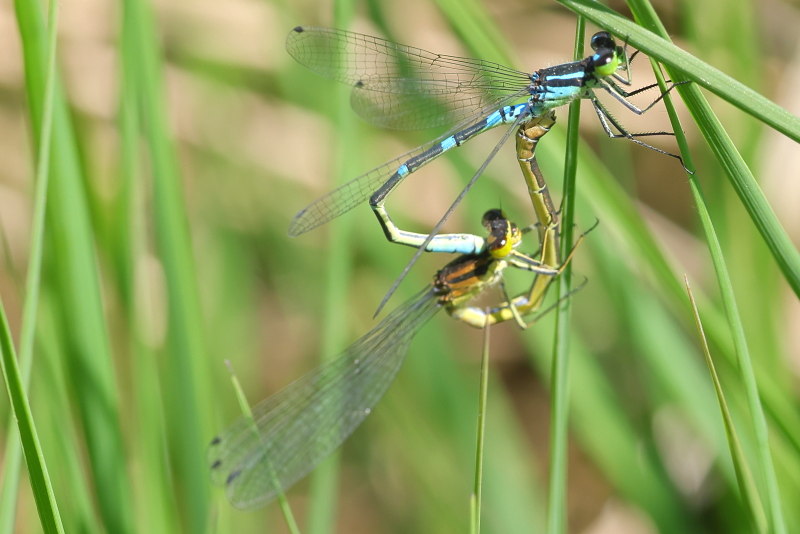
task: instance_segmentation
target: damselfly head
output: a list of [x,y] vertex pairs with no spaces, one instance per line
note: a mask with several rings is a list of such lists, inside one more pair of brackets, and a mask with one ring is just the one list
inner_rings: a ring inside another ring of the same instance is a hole
[[507,219],[500,209],[494,209],[486,212],[483,217],[482,221],[484,226],[488,232],[486,243],[486,249],[492,257],[498,259],[506,257],[521,241],[521,233],[517,225]]
[[625,70],[626,66],[624,51],[622,47],[616,46],[616,42],[609,32],[602,31],[595,33],[591,40],[591,46],[595,53],[591,56],[590,61],[595,73],[599,77],[604,77],[612,75],[621,67]]
[[612,35],[608,32],[604,31],[601,31],[596,33],[592,36],[590,45],[593,51],[597,52],[603,49],[614,51],[617,47],[616,48],[616,43]]
[[501,209],[490,209],[483,214],[482,221],[482,225],[489,230],[491,229],[491,226],[494,221],[502,220],[506,220],[505,216]]

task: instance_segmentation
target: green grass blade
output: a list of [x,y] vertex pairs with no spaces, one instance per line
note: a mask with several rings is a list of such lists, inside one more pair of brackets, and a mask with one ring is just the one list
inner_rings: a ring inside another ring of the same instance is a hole
[[[63,322],[59,316],[60,310],[54,301],[52,292],[48,291],[41,300],[36,339],[36,365],[33,370],[32,381],[36,387],[42,386],[47,389],[46,397],[39,393],[33,395],[33,408],[37,414],[37,426],[54,485],[54,490],[59,497],[68,495],[69,507],[60,509],[66,532],[99,532],[105,529],[97,512],[97,500],[92,487],[92,480],[86,476],[85,448],[81,439],[80,427],[72,420],[65,420],[65,412],[51,409],[55,406],[69,406],[71,401],[69,389],[70,385],[69,361],[63,357]],[[70,410],[66,414],[73,416],[76,411]]]
[[[630,44],[664,64],[674,80],[689,79],[711,90],[721,97],[796,141],[800,141],[800,119],[733,79],[678,48],[670,42],[607,8],[589,0],[558,0],[566,7],[620,36],[624,36]],[[680,86],[678,90],[706,140],[726,173],[733,187],[778,264],[786,279],[796,294],[800,297],[800,254],[781,225],[751,172],[698,88],[692,84]]]
[[[99,509],[108,530],[123,533],[130,531],[130,485],[125,466],[118,412],[118,387],[112,364],[111,352],[101,300],[93,238],[75,139],[70,118],[57,80],[55,85],[51,166],[52,171],[48,199],[49,242],[53,268],[50,272],[68,337],[62,345],[62,357],[69,358],[70,379],[80,413]],[[22,41],[25,67],[26,88],[35,138],[39,138],[43,112],[41,96],[44,92],[46,67],[46,35],[39,3],[16,1],[15,11]],[[54,408],[66,411],[66,405]]]
[[[571,310],[570,299],[568,298],[557,307],[555,336],[551,374],[551,437],[549,473],[548,534],[560,534],[567,531],[567,495],[569,395],[570,325]],[[563,208],[561,251],[561,257],[565,259],[572,249],[574,238],[575,208],[576,195],[577,151],[579,136],[580,100],[570,103],[567,133],[567,146],[564,165]],[[557,298],[559,302],[570,293],[572,286],[572,267],[570,263],[557,280]],[[577,17],[574,59],[583,58],[585,22],[582,17]]]
[[756,532],[767,533],[767,522],[764,510],[758,497],[758,491],[736,431],[733,421],[709,348],[698,309],[688,281],[688,276],[685,280],[687,292],[689,296],[700,341],[707,366],[709,370],[722,414],[734,467],[736,471],[739,488]]
[[[708,245],[733,340],[738,358],[738,366],[749,404],[749,410],[756,436],[759,467],[766,481],[766,502],[769,513],[772,532],[785,533],[786,528],[781,507],[780,495],[769,442],[768,427],[762,405],[754,370],[741,319],[735,299],[733,287],[722,252],[721,247],[714,230],[713,224],[701,191],[695,179],[691,178],[690,184]],[[739,446],[737,443],[730,446]],[[758,511],[753,509],[753,513]]]
[[481,516],[482,498],[485,431],[487,410],[488,388],[490,341],[490,327],[488,323],[484,328],[484,336],[480,372],[479,398],[476,439],[475,474],[472,494],[470,498],[470,509],[471,513],[470,534],[479,534],[481,530]]
[[625,39],[627,43],[660,62],[674,68],[674,72],[679,72],[684,75],[673,79],[690,79],[742,110],[774,128],[795,141],[800,142],[800,119],[757,92],[673,44],[664,37],[660,37],[644,27],[640,26],[616,12],[592,0],[557,0],[564,6],[600,26]]
[[[679,497],[675,493],[657,461],[641,449],[641,437],[632,423],[626,417],[624,408],[613,383],[607,380],[592,349],[586,347],[578,337],[571,340],[571,366],[570,403],[572,419],[571,426],[581,446],[620,494],[647,512],[661,532],[688,534],[697,530],[691,529],[683,511]],[[546,375],[550,362],[535,336],[525,337],[526,343],[531,347],[530,354],[540,372]],[[630,458],[637,458],[637,469],[631,469]]]
[[[26,297],[23,314],[20,359],[21,369],[17,366],[4,312],[2,316],[3,338],[0,343],[3,348],[3,369],[17,424],[11,427],[7,435],[7,442],[2,483],[3,499],[0,505],[0,532],[12,532],[14,528],[14,518],[23,448],[26,452],[29,473],[42,526],[45,532],[64,532],[63,525],[25,392],[30,381],[41,275],[41,268],[49,171],[55,84],[55,62],[57,43],[58,0],[51,0],[48,13],[47,56],[47,66],[37,170],[31,252],[26,287]],[[10,360],[6,362],[6,355],[10,355]]]
[[111,255],[123,308],[124,322],[127,326],[130,372],[134,386],[132,397],[135,410],[132,433],[136,436],[129,453],[137,466],[134,502],[138,531],[156,531],[175,532],[181,530],[176,496],[166,442],[167,428],[164,413],[164,386],[160,377],[162,371],[155,348],[147,339],[147,322],[141,319],[149,313],[147,294],[152,294],[152,288],[143,291],[145,277],[139,276],[146,251],[145,221],[149,214],[142,209],[147,188],[143,179],[140,136],[141,126],[138,98],[136,60],[139,48],[130,23],[122,23],[120,43],[121,74],[119,114],[120,160],[120,191],[113,209],[113,237],[106,245]]
[[[231,381],[240,409],[245,417],[252,421],[252,412],[250,404],[243,390],[236,374],[230,362],[226,361],[231,377]],[[277,500],[290,534],[300,534],[295,518],[284,492],[279,490]],[[258,432],[257,428],[253,422],[253,431]]]
[[784,276],[796,295],[800,295],[800,255],[778,219],[750,170],[745,163],[703,96],[696,88],[691,86],[679,90],[683,100],[692,113],[703,134],[729,178],[730,182],[776,261]]
[[138,74],[139,111],[149,152],[154,182],[155,232],[167,288],[170,352],[166,359],[167,381],[165,386],[168,426],[175,455],[176,484],[183,490],[183,516],[188,532],[204,532],[207,526],[210,486],[205,467],[205,445],[211,432],[203,427],[202,414],[211,413],[211,396],[201,390],[208,384],[202,321],[200,315],[200,302],[195,279],[196,273],[192,256],[179,172],[163,99],[163,82],[161,78],[161,54],[158,48],[153,18],[148,5],[142,0],[125,0],[124,5],[124,23],[137,45],[138,54],[129,58],[135,64],[126,66],[126,70]]
[[[780,495],[769,442],[768,427],[762,406],[754,370],[731,280],[717,235],[703,195],[696,177],[692,176],[690,180],[690,186],[711,257],[738,360],[738,369],[744,386],[756,439],[759,466],[766,482],[766,502],[770,520],[771,531],[785,534],[786,528],[781,505]],[[633,11],[636,17],[664,35],[666,31],[648,2],[631,1]],[[677,122],[677,114],[668,99],[666,103],[687,165],[691,165],[691,160],[686,147],[686,139]]]
[[28,401],[13,345],[11,335],[2,301],[0,301],[0,363],[14,415],[18,423],[18,427],[33,492],[43,530],[47,533],[64,533],[63,527],[37,433]]
[[[31,250],[26,286],[20,346],[20,362],[22,383],[25,388],[29,388],[33,356],[34,337],[40,291],[42,255],[44,239],[45,218],[49,173],[55,78],[55,62],[57,43],[58,0],[51,0],[48,13],[47,72],[46,76],[41,133],[35,183],[34,212],[32,228]],[[4,467],[0,484],[2,495],[0,502],[0,533],[11,533],[14,528],[15,510],[17,502],[22,453],[17,427],[12,418],[9,423],[6,441]],[[49,490],[48,494],[52,496],[49,480],[45,480]],[[57,514],[56,502],[52,501],[52,507]]]
[[741,319],[735,299],[733,287],[719,241],[714,230],[713,224],[697,180],[693,176],[690,185],[706,238],[732,336],[738,359],[738,367],[748,400],[749,410],[756,436],[759,466],[766,482],[766,502],[769,513],[772,532],[785,533],[786,528],[781,507],[780,495],[769,443],[768,427],[763,409],[753,366]]

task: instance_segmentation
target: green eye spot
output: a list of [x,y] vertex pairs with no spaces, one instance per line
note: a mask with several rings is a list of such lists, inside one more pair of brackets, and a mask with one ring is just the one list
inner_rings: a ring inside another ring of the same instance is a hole
[[605,63],[596,65],[595,70],[598,76],[603,77],[609,76],[613,74],[620,67],[621,61],[618,55],[614,52],[610,54]]

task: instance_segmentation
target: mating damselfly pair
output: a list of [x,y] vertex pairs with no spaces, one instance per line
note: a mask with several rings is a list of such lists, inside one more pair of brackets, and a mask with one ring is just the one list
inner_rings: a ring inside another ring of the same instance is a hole
[[[537,224],[520,229],[498,210],[490,210],[482,217],[486,235],[459,234],[461,239],[471,242],[477,249],[472,253],[461,254],[436,273],[431,284],[393,312],[333,360],[311,372],[253,408],[251,417],[243,417],[213,440],[209,448],[208,461],[214,481],[225,486],[229,500],[237,507],[245,508],[268,501],[300,479],[337,448],[369,414],[391,384],[404,359],[409,344],[421,327],[440,309],[445,309],[449,315],[474,327],[483,328],[513,319],[524,326],[524,318],[539,312],[549,284],[564,266],[558,262],[558,218],[538,167],[530,164],[538,138],[545,134],[555,119],[550,115],[528,123],[518,142],[523,156],[520,163],[530,170],[531,182],[540,185],[530,190],[534,205],[544,207],[546,214]],[[506,295],[502,304],[488,309],[469,305],[471,300],[495,285],[502,285],[504,272],[509,266],[536,274],[530,290],[513,298]],[[541,245],[537,258],[518,251],[523,234],[538,229]]]
[[[436,310],[444,308],[453,316],[478,327],[513,319],[521,322],[521,316],[536,312],[553,277],[562,269],[557,252],[558,218],[532,154],[537,140],[546,133],[554,109],[577,99],[589,99],[609,137],[624,137],[646,147],[680,159],[639,139],[647,135],[668,135],[668,132],[631,133],[621,125],[598,99],[595,91],[606,91],[636,114],[644,113],[663,97],[640,109],[626,98],[653,86],[626,91],[631,84],[629,65],[633,57],[606,32],[596,32],[591,41],[593,53],[584,59],[526,73],[486,61],[442,55],[364,35],[335,29],[296,27],[287,37],[287,50],[298,61],[321,75],[352,85],[352,107],[367,120],[385,127],[409,129],[451,124],[447,133],[341,186],[298,213],[290,227],[290,235],[298,235],[324,223],[368,200],[389,240],[425,251],[462,254],[438,272],[432,285],[400,307],[336,358],[255,407],[252,418],[243,418],[211,442],[208,461],[215,481],[225,485],[230,501],[240,508],[266,502],[298,480],[341,444],[373,408],[393,380],[413,336]],[[405,178],[440,155],[501,124],[509,127],[437,226],[427,235],[400,230],[393,222],[385,207],[386,198]],[[513,132],[518,131],[517,152],[539,222],[540,259],[516,252],[521,233],[496,210],[483,219],[489,235],[438,234],[439,227]],[[502,282],[502,272],[510,266],[538,273],[529,293],[505,300],[492,310],[467,307],[467,301],[488,287]]]

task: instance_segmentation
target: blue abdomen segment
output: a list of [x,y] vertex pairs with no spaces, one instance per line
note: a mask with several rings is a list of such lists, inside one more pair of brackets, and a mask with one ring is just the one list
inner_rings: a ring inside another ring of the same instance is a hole
[[470,234],[440,234],[435,236],[428,242],[428,234],[422,234],[399,230],[393,237],[392,241],[401,244],[417,248],[425,245],[425,250],[429,252],[444,253],[471,254],[479,254],[485,249],[485,239],[481,236]]
[[499,125],[512,123],[524,115],[530,115],[532,105],[528,102],[501,107],[483,119],[447,137],[429,149],[403,163],[389,179],[370,197],[370,204],[374,207],[382,204],[388,194],[406,177],[445,152],[462,144],[472,138]]

